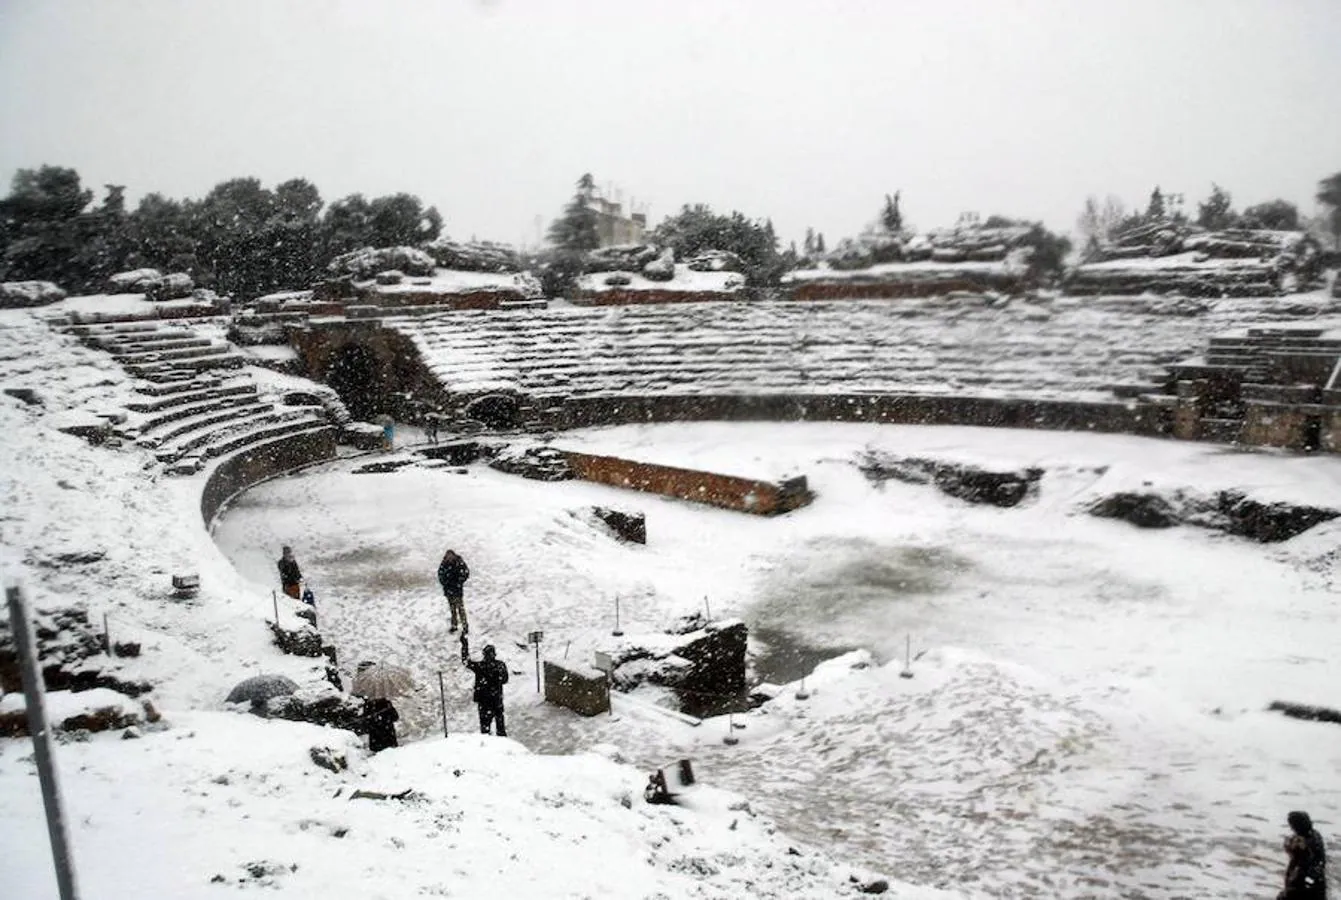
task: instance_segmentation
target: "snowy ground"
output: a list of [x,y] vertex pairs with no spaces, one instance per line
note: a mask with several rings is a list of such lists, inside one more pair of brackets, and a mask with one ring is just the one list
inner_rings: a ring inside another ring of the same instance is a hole
[[[1247,490],[1250,496],[1341,506],[1341,462],[1125,437],[932,427],[701,424],[600,429],[560,436],[559,445],[759,477],[804,472],[819,496],[813,506],[777,519],[762,519],[586,484],[528,482],[479,467],[352,475],[345,464],[270,483],[245,495],[218,524],[215,538],[243,576],[268,585],[280,543],[292,543],[320,598],[323,630],[341,646],[344,662],[386,657],[412,667],[422,688],[403,708],[410,735],[432,735],[438,724],[437,671],[445,673],[449,728],[469,731],[473,713],[432,571],[444,547],[455,546],[473,566],[467,596],[475,642],[494,641],[515,672],[508,699],[511,734],[534,751],[569,752],[608,742],[642,765],[693,756],[706,782],[741,791],[792,834],[906,881],[977,889],[993,897],[1104,897],[1267,896],[1277,883],[1284,811],[1306,807],[1327,834],[1341,824],[1341,741],[1332,725],[1299,723],[1262,711],[1272,699],[1336,705],[1341,666],[1333,651],[1341,617],[1334,559],[1341,527],[1324,525],[1284,545],[1265,546],[1189,528],[1150,533],[1077,512],[1088,498],[1144,486]],[[782,698],[737,721],[738,746],[723,745],[728,722],[712,719],[696,729],[623,702],[612,716],[587,721],[539,703],[529,653],[515,645],[533,628],[546,631],[546,655],[584,660],[607,640],[618,596],[628,631],[658,628],[674,615],[709,606],[714,616],[741,616],[775,643],[816,656],[844,654],[808,680],[810,699]],[[1045,467],[1039,498],[1011,511],[968,506],[916,485],[869,485],[852,463],[866,447],[965,462]],[[617,545],[581,512],[594,503],[647,513],[648,546]],[[911,680],[898,677],[907,635],[924,655]]]

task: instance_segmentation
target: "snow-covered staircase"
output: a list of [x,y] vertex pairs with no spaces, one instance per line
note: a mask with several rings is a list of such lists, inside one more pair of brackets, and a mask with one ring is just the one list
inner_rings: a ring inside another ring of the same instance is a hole
[[138,321],[66,325],[62,329],[79,337],[87,346],[107,352],[134,380],[134,397],[124,403],[125,415],[115,434],[123,440],[130,440],[153,452],[169,474],[193,474],[211,459],[273,439],[332,427],[325,410],[316,406],[279,406],[263,398],[256,383],[243,369],[245,358],[227,341],[202,335],[192,328],[158,322]]

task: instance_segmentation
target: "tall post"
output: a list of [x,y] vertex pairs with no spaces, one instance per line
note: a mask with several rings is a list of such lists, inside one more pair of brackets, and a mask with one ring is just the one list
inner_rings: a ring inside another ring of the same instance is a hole
[[79,896],[52,749],[51,734],[45,707],[45,691],[37,657],[37,649],[26,600],[20,587],[7,584],[5,588],[10,620],[23,680],[29,732],[32,737],[60,898],[64,900],[78,900]]
[[537,692],[540,693],[542,689],[541,684],[540,653],[540,644],[538,640],[535,644],[536,685]]
[[615,596],[615,627],[611,635],[618,637],[624,635],[620,625],[620,599],[618,595]]
[[443,673],[440,669],[437,674],[438,676],[440,691],[440,700],[444,737],[448,737],[448,729],[446,708],[445,701],[445,689]]
[[274,622],[277,628],[279,625],[279,616],[277,598],[277,594],[272,588],[272,602],[274,609]]

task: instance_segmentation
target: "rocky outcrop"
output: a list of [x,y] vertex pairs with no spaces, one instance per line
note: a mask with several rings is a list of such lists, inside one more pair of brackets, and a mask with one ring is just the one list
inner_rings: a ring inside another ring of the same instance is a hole
[[301,688],[292,694],[272,698],[254,712],[266,718],[277,718],[339,728],[360,733],[364,731],[363,721],[364,703],[361,699],[343,694],[330,685],[324,683]]
[[602,507],[592,507],[592,514],[606,526],[615,537],[624,542],[642,544],[646,544],[646,529],[645,516],[642,512],[628,513]]
[[504,245],[488,242],[455,242],[443,236],[425,245],[423,249],[443,268],[459,271],[508,273],[521,271],[523,267],[521,259],[515,250]]
[[612,272],[639,272],[648,264],[657,259],[661,252],[654,244],[636,244],[634,245],[617,245],[590,251],[583,260],[583,270],[589,273]]
[[702,626],[686,632],[629,637],[610,653],[612,685],[621,690],[630,690],[645,682],[670,688],[683,694],[682,701],[691,704],[701,703],[703,698],[722,698],[742,695],[746,687],[746,647],[748,634],[746,624],[738,620],[707,622],[698,619],[694,624]]
[[657,258],[643,266],[642,271],[643,276],[651,281],[669,281],[673,279],[675,274],[675,261],[673,249],[667,248]]
[[105,289],[108,294],[129,293],[145,293],[148,285],[160,281],[164,276],[159,270],[152,268],[141,268],[115,274],[109,277]]
[[1013,471],[991,471],[970,465],[913,457],[895,457],[868,451],[857,464],[865,476],[876,485],[892,479],[915,484],[934,484],[942,493],[972,503],[1008,507],[1015,506],[1036,493],[1038,484],[1044,473],[1042,469],[1032,467]]
[[379,248],[363,248],[338,256],[328,264],[328,271],[335,276],[348,276],[358,279],[372,279],[379,271],[396,270],[409,276],[418,277],[432,275],[437,264],[434,258],[425,251],[406,246]]
[[[39,611],[35,618],[34,629],[44,684],[48,691],[85,691],[97,688],[104,688],[134,697],[147,693],[153,686],[146,682],[125,679],[103,667],[113,659],[107,655],[103,637],[89,622],[87,610],[71,607],[60,609]],[[0,693],[22,692],[23,687],[17,652],[7,618],[0,622]],[[34,560],[39,566],[43,560]]]
[[575,478],[564,453],[546,445],[520,448],[511,447],[502,449],[489,461],[488,465],[496,470],[534,480],[545,481],[560,481]]
[[0,309],[26,308],[47,305],[65,298],[66,292],[55,284],[47,281],[0,282]]
[[169,274],[159,279],[142,283],[141,289],[148,300],[157,302],[187,298],[192,296],[195,287],[194,282],[190,275],[178,272]]
[[1341,510],[1281,502],[1263,502],[1250,498],[1238,491],[1222,491],[1208,496],[1178,490],[1165,493],[1154,491],[1117,493],[1102,498],[1088,506],[1088,512],[1095,516],[1120,519],[1142,528],[1166,528],[1184,524],[1216,530],[1264,543],[1277,543],[1288,540],[1323,522],[1341,517]]

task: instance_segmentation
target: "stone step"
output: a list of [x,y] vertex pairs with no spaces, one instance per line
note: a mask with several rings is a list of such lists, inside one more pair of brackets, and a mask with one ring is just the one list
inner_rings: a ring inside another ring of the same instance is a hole
[[166,392],[157,396],[156,400],[133,401],[126,404],[127,410],[144,414],[151,414],[182,407],[202,401],[217,400],[247,396],[255,397],[258,389],[254,383],[247,382],[220,386],[217,380],[214,384],[203,387],[199,390],[192,390],[193,382],[186,382],[183,389]]
[[[155,447],[193,431],[207,428],[217,423],[266,412],[273,408],[273,404],[262,404],[256,400],[255,395],[212,400],[175,410],[173,416],[156,418],[152,425],[141,424],[139,430],[141,445]],[[174,415],[179,412],[185,413],[180,415]]]

